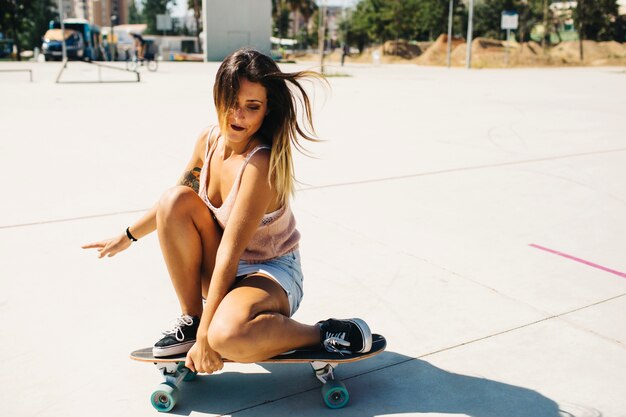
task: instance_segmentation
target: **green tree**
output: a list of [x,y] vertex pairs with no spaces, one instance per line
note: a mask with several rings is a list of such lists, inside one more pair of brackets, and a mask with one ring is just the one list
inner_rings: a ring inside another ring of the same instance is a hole
[[137,7],[135,0],[130,0],[130,2],[128,10],[128,20],[130,24],[134,24],[143,23],[143,18]]
[[[443,0],[362,0],[357,6],[353,13],[349,23],[350,30],[349,39],[362,49],[365,44],[372,42],[383,42],[390,39],[423,40],[433,40],[442,33],[447,33],[449,1]],[[454,0],[453,7],[457,16],[462,8],[460,0]]]
[[290,10],[285,0],[272,0],[272,5],[273,27],[272,33],[279,38],[288,38],[288,33],[290,18],[289,19]]
[[188,0],[187,5],[189,10],[193,10],[194,17],[196,29],[195,35],[197,39],[198,45],[201,49],[202,42],[201,44],[200,33],[202,30],[202,0]]
[[544,0],[528,0],[524,1],[521,1],[516,10],[519,12],[519,26],[517,32],[518,38],[520,42],[524,42],[528,41],[532,28],[544,19],[543,15],[542,6]]
[[507,32],[501,29],[501,15],[503,11],[514,11],[518,13],[519,22],[517,32],[519,40],[523,42],[527,40],[533,26],[539,23],[547,23],[545,35],[546,39],[550,39],[550,33],[556,30],[555,22],[550,11],[546,6],[544,11],[544,6],[547,0],[492,0],[480,3],[476,5],[475,10],[473,26],[475,36],[480,36],[498,39],[504,39]]
[[173,0],[142,0],[142,13],[144,21],[147,25],[146,34],[157,34],[158,32],[156,22],[157,15],[162,14],[169,14],[169,5],[174,5],[177,3]]
[[51,0],[0,0],[0,31],[14,40],[17,51],[17,59],[21,60],[21,52],[26,49],[32,49],[41,46],[43,36],[48,27],[48,22],[57,16],[55,5]]
[[388,2],[384,0],[362,0],[357,6],[352,16],[352,21],[350,26],[355,34],[365,35],[368,43],[375,41],[381,42],[390,32],[388,28],[390,15],[388,11]]
[[606,41],[616,39],[617,27],[615,23],[618,17],[618,7],[617,0],[578,0],[578,6],[574,12],[575,27],[580,28],[579,33],[583,38],[598,41]]
[[[416,1],[416,7],[418,11],[416,15],[416,29],[415,38],[433,40],[443,33],[447,33],[449,6],[449,1],[433,0]],[[460,3],[459,1],[453,1],[453,10],[457,10]]]
[[475,7],[474,12],[473,29],[476,36],[480,36],[498,39],[504,39],[504,32],[501,28],[501,15],[503,11],[520,11],[521,1],[517,0],[492,0],[479,3]]

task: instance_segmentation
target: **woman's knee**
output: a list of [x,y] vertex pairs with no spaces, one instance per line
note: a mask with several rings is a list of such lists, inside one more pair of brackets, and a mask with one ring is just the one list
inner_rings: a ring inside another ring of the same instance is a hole
[[250,345],[248,335],[248,324],[244,318],[237,315],[226,318],[222,318],[218,316],[214,317],[208,330],[208,339],[212,349],[220,353],[223,357],[240,362],[245,362],[246,358],[249,354]]
[[161,220],[167,220],[173,217],[178,218],[178,217],[192,214],[193,210],[200,206],[202,202],[200,198],[191,188],[184,186],[176,186],[167,190],[161,197],[158,204],[157,217]]

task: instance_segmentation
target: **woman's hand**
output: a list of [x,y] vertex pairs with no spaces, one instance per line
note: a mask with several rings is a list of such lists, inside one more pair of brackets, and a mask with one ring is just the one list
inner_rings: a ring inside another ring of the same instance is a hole
[[98,249],[99,254],[99,258],[106,256],[111,257],[122,251],[126,249],[130,246],[132,242],[124,233],[119,236],[98,242],[87,244],[82,246],[83,249],[91,249],[93,248]]
[[186,358],[185,366],[193,372],[206,373],[210,374],[218,371],[223,368],[223,361],[220,354],[211,349],[206,336],[203,337],[198,333],[196,342],[189,351]]

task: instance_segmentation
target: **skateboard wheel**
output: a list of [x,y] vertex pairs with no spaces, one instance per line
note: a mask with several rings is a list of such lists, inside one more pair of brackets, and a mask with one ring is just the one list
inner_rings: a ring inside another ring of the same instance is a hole
[[344,407],[348,403],[349,399],[349,394],[345,386],[342,382],[335,380],[331,380],[323,385],[322,390],[322,396],[327,407],[332,409],[336,409]]
[[179,396],[179,392],[178,388],[168,383],[163,383],[151,394],[151,404],[157,411],[162,412],[169,412],[173,408],[177,401]]

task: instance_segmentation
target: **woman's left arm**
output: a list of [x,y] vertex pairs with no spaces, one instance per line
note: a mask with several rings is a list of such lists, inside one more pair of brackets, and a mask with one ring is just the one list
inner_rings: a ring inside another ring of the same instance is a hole
[[[235,203],[222,237],[217,253],[215,266],[212,276],[206,302],[197,335],[197,340],[203,343],[207,340],[208,328],[219,305],[233,286],[236,276],[239,260],[259,225],[270,204],[276,199],[276,193],[270,185],[268,180],[269,158],[262,156],[259,151],[249,162],[245,169]],[[207,360],[194,353],[191,359],[195,368],[203,372],[203,365],[196,364],[196,360]]]
[[[221,301],[231,288],[234,282],[239,260],[259,226],[263,217],[271,203],[276,198],[274,189],[270,187],[268,179],[269,159],[257,153],[251,159],[245,169],[235,203],[222,237],[216,256],[215,266],[210,285],[205,312],[210,311],[210,318]],[[205,323],[208,329],[209,320]]]

